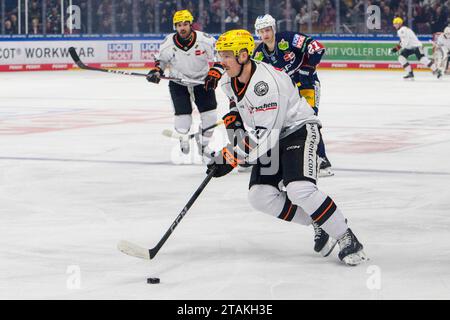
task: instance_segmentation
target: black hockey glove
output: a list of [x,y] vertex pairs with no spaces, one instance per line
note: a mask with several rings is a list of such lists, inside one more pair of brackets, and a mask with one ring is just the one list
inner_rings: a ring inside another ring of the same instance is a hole
[[225,71],[222,65],[218,62],[216,62],[209,70],[208,74],[205,80],[204,86],[205,90],[215,90],[217,87],[218,83],[220,80]]
[[231,111],[222,118],[225,126],[229,141],[232,145],[240,150],[240,154],[243,155],[243,154],[247,155],[256,147],[256,143],[250,138],[243,125],[242,119],[238,111]]
[[391,49],[391,53],[395,53],[401,49],[401,46],[399,45],[397,45]]
[[230,145],[224,148],[219,152],[218,152],[216,156],[212,158],[211,162],[207,165],[207,169],[206,173],[209,174],[215,167],[215,172],[213,177],[221,177],[229,173],[239,164],[239,160],[237,158],[230,149],[232,150]]
[[150,70],[146,77],[147,81],[158,84],[159,83],[161,79],[160,77],[163,73],[162,69],[160,68],[158,64],[157,63],[156,67]]

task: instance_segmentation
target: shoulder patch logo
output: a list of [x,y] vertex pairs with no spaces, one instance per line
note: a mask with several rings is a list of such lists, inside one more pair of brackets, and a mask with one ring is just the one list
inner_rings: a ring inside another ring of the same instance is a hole
[[268,84],[266,82],[262,81],[261,81],[257,83],[254,88],[254,91],[257,96],[263,96],[268,93],[269,88]]
[[259,51],[255,53],[254,60],[261,61],[262,61],[264,57],[262,52],[260,51]]
[[289,47],[289,43],[283,39],[278,43],[278,48],[283,51],[287,50]]
[[306,38],[307,37],[297,34],[293,37],[292,45],[298,48],[301,48],[303,45]]

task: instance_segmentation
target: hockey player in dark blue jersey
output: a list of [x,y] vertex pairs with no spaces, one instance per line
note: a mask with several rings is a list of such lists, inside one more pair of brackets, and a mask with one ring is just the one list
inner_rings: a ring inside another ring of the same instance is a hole
[[[271,15],[267,14],[257,18],[255,24],[255,29],[262,41],[254,51],[253,59],[265,62],[285,71],[290,77],[299,90],[299,94],[306,99],[317,115],[318,111],[320,96],[320,82],[317,75],[316,68],[320,61],[325,51],[324,45],[305,34],[286,31],[287,32],[276,32],[276,21]],[[318,154],[321,160],[319,176],[332,176],[331,164],[326,156],[324,143],[321,138],[319,146]]]

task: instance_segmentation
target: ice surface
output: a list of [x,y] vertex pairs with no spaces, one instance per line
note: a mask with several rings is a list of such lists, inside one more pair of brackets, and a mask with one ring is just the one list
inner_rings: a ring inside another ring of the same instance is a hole
[[[173,165],[172,161],[180,162],[177,142],[160,135],[163,129],[172,128],[173,118],[167,83],[149,84],[144,79],[84,71],[17,73],[0,73],[0,298],[79,299],[329,299],[450,299],[450,172],[448,161],[450,154],[450,78],[435,80],[429,72],[417,72],[415,82],[403,81],[401,72],[357,71],[320,71],[322,94],[320,113],[328,155],[336,173],[334,177],[321,179],[318,185],[338,203],[371,260],[357,267],[346,267],[339,262],[336,251],[326,259],[313,252],[313,228],[284,222],[253,210],[247,202],[248,173],[234,173],[211,182],[155,258],[150,261],[136,259],[123,254],[115,248],[119,240],[125,239],[150,248],[157,243],[205,176],[203,165]],[[227,108],[223,93],[218,91],[221,113]],[[146,277],[160,277],[159,285],[147,285]],[[198,112],[193,116],[198,124]],[[80,273],[78,290],[77,269]]]

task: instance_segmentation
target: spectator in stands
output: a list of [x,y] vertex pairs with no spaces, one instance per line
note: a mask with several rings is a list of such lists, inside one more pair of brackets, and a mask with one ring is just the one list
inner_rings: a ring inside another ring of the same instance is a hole
[[324,32],[335,32],[336,15],[336,11],[331,2],[327,1],[322,12],[321,23],[322,24],[324,28]]
[[30,31],[29,29],[29,34],[41,34],[41,29],[40,25],[39,20],[38,18],[33,18],[31,22]]
[[50,15],[47,18],[47,33],[54,34],[62,33],[61,32],[61,17],[58,11],[58,7],[53,7],[52,6]]
[[436,10],[434,11],[431,23],[431,33],[442,32],[447,25],[448,25],[449,11],[448,6],[439,4],[436,4]]
[[5,34],[7,35],[11,35],[14,34],[14,30],[13,30],[11,21],[10,20],[6,20],[4,23],[5,30]]
[[240,28],[240,21],[239,17],[236,13],[235,11],[231,10],[229,13],[229,14],[225,20],[225,29],[228,30],[236,29]]
[[17,15],[13,14],[11,14],[9,19],[11,24],[11,27],[13,34],[18,34],[18,22]]

